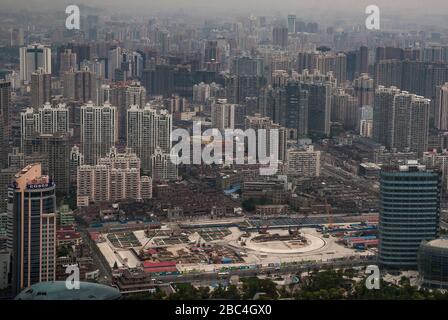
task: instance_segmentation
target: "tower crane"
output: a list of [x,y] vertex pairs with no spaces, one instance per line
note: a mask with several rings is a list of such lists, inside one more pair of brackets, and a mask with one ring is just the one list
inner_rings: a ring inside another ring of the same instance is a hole
[[141,256],[142,255],[144,254],[144,250],[147,245],[158,235],[159,231],[160,230],[157,230],[154,235],[153,237],[149,238],[147,242],[143,245],[139,252]]

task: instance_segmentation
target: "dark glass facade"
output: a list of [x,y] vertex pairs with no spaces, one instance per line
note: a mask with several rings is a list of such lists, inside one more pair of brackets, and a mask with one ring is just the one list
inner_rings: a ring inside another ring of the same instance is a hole
[[439,239],[428,242],[424,241],[419,248],[418,257],[418,263],[419,275],[423,286],[431,288],[448,288],[448,239]]
[[56,209],[55,184],[51,183],[50,185],[39,189],[25,189],[22,193],[22,190],[11,187],[9,193],[10,197],[9,200],[13,215],[13,281],[15,292],[20,292],[21,289],[41,281],[42,263],[42,259],[46,258],[42,253],[41,244],[45,243],[41,238],[42,230],[46,230],[47,226],[41,225],[45,220],[42,215],[55,213]]
[[441,182],[439,173],[425,170],[421,167],[410,167],[404,166],[399,170],[382,170],[380,174],[380,183],[381,187],[379,231],[380,235],[379,254],[379,263],[384,266],[402,268],[417,268],[417,254],[420,244],[424,240],[428,241],[437,238],[439,231],[440,205]]

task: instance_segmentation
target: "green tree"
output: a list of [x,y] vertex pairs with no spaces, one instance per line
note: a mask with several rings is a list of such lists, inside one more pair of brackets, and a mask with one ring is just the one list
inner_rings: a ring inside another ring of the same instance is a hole
[[250,198],[250,199],[245,200],[242,202],[242,206],[245,211],[251,212],[255,211],[255,207],[258,205],[265,205],[272,204],[272,200],[267,198],[258,199],[254,199]]
[[65,246],[62,246],[58,247],[57,253],[57,257],[66,257],[70,255],[71,250]]
[[215,299],[224,299],[237,300],[241,299],[241,296],[238,289],[235,285],[230,285],[226,287],[226,288],[220,285],[211,293],[211,297]]
[[172,300],[202,300],[209,299],[210,295],[209,291],[209,287],[202,287],[197,289],[189,283],[183,283],[181,284],[176,284],[175,287],[176,292],[170,295],[168,298]]
[[261,293],[261,292],[265,293],[267,298],[273,299],[277,299],[278,297],[276,285],[272,280],[268,279],[260,279],[256,277],[252,277],[248,278],[242,279],[243,284],[242,289],[242,295],[243,299],[252,299],[256,293]]

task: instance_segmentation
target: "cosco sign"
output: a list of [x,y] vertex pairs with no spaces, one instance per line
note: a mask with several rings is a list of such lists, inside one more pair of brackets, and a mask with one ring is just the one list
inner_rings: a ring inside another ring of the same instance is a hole
[[49,184],[36,184],[32,185],[28,185],[27,188],[30,189],[35,189],[48,188],[49,186]]

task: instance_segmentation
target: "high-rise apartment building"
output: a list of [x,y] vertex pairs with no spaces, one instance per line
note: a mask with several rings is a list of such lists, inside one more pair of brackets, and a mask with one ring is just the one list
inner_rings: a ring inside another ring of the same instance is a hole
[[314,71],[317,67],[317,62],[319,54],[320,53],[312,51],[310,52],[306,51],[302,51],[298,53],[297,60],[297,65],[296,67],[298,72],[301,73],[305,70],[307,70],[310,72],[314,72]]
[[[6,145],[4,135],[5,137],[5,132],[4,128],[5,126],[3,122],[1,120],[0,123],[0,148],[5,151],[5,147]],[[0,170],[3,169],[6,165],[6,152],[4,152],[0,157]]]
[[299,82],[289,81],[284,88],[277,89],[277,95],[274,104],[277,102],[279,106],[278,115],[278,119],[280,124],[288,129],[288,139],[295,139],[306,136],[308,132],[308,102],[309,96],[308,91],[303,89]]
[[117,108],[117,114],[118,138],[120,142],[125,142],[126,138],[127,126],[126,121],[127,111],[131,105],[136,105],[140,108],[144,107],[146,103],[146,89],[137,81],[131,81],[133,82],[121,83],[115,83],[111,85],[102,85],[99,91],[99,103],[103,103],[107,101]]
[[151,157],[154,153],[157,147],[160,147],[163,153],[170,153],[172,145],[171,139],[172,123],[172,116],[168,111],[163,109],[158,111],[149,104],[142,108],[136,105],[131,105],[127,112],[127,147],[132,149],[142,161],[142,169],[144,173],[149,173],[151,169]]
[[143,83],[149,95],[162,95],[165,97],[171,96],[174,92],[174,76],[175,70],[174,66],[170,65],[160,64],[156,65],[143,71]]
[[377,88],[375,95],[375,102],[373,112],[373,137],[375,141],[387,147],[391,139],[392,131],[392,107],[394,102],[394,98],[396,94],[400,93],[400,90],[398,88],[394,87],[387,88],[383,86]]
[[7,154],[8,161],[7,164],[8,168],[13,168],[17,171],[24,167],[25,166],[24,157],[24,153],[20,152],[20,148],[14,147],[13,147],[10,153]]
[[[253,116],[246,116],[245,121],[245,126],[246,130],[251,129],[255,130],[257,141],[257,155],[258,153],[258,146],[263,146],[266,152],[266,156],[275,156],[270,153],[275,150],[274,146],[271,146],[271,141],[277,145],[278,150],[277,159],[280,161],[286,161],[287,143],[287,129],[279,124],[273,122],[269,117],[265,117],[260,114],[256,114]],[[274,140],[275,135],[273,130],[277,130],[278,136],[278,140]],[[261,130],[265,130],[265,133],[261,134],[263,131]]]
[[303,89],[308,91],[308,132],[310,133],[327,136],[330,134],[331,106],[331,92],[336,86],[336,80],[331,72],[325,75],[324,75],[316,71],[313,73],[309,73],[306,69],[298,77],[299,81]]
[[152,198],[152,178],[148,176],[141,176],[141,194],[142,200],[147,200]]
[[374,139],[391,150],[404,151],[412,151],[421,154],[426,151],[428,144],[430,101],[424,98],[393,87],[389,88],[379,86],[375,93],[374,119]]
[[288,27],[288,31],[290,34],[294,34],[296,31],[296,15],[294,14],[289,14],[287,18]]
[[421,163],[427,166],[427,168],[434,168],[438,169],[441,174],[441,179],[443,191],[446,192],[448,189],[448,152],[445,151],[440,153],[435,150],[432,151],[424,152],[421,161]]
[[361,114],[359,128],[359,132],[361,136],[370,138],[373,137],[373,106],[368,105],[361,107]]
[[78,102],[86,103],[90,101],[95,102],[97,101],[98,88],[98,82],[96,74],[94,72],[90,71],[88,67],[84,67],[80,70],[72,69],[64,73],[64,97],[69,100],[80,101]]
[[[141,108],[143,108],[146,104],[146,89],[137,81],[131,81],[126,87],[124,95],[125,95],[125,104],[126,108],[130,108],[128,107],[132,105],[137,105]],[[123,113],[126,115],[126,112]]]
[[65,49],[64,51],[60,53],[59,60],[59,72],[60,76],[62,76],[67,72],[73,69],[76,70],[78,69],[77,58],[77,57],[76,53],[71,50],[73,49]]
[[[62,46],[59,48],[59,52],[63,52],[66,50],[64,49],[69,49],[74,53],[76,54],[78,68],[79,68],[82,62],[86,60],[91,60],[89,59],[94,58],[91,45],[88,43],[81,43],[71,42],[66,45],[67,46]],[[101,57],[102,56],[107,57],[107,52],[105,48],[105,52],[99,52]]]
[[105,58],[95,58],[91,60],[85,60],[81,62],[80,66],[80,70],[87,68],[92,72],[93,72],[98,80],[101,81],[105,80],[105,76],[107,71],[107,59]]
[[126,141],[127,128],[126,123],[127,111],[131,105],[136,105],[143,109],[146,104],[146,89],[137,81],[133,81],[126,85],[123,91],[123,97],[121,100],[122,103],[117,104],[118,111],[118,115],[119,137],[120,141]]
[[225,83],[225,94],[227,99],[229,103],[243,104],[248,97],[258,97],[262,86],[262,78],[259,76],[253,76],[243,75],[239,76],[235,75],[225,75],[224,79]]
[[368,105],[373,107],[373,101],[375,92],[374,81],[368,74],[362,73],[358,78],[354,79],[353,86],[354,90],[354,94],[358,100],[358,107],[361,108]]
[[448,82],[443,85],[437,87],[436,95],[435,108],[435,127],[440,130],[448,130]]
[[76,145],[75,145],[71,148],[70,153],[69,167],[70,173],[70,185],[74,184],[76,187],[77,179],[77,169],[79,166],[84,164],[84,157],[80,151],[80,148]]
[[113,89],[110,84],[103,84],[99,86],[97,92],[98,92],[97,97],[97,105],[102,105],[106,102],[109,102],[114,105],[114,103],[112,99],[113,95],[112,93]]
[[203,82],[200,83],[193,86],[193,101],[194,103],[198,103],[205,104],[208,100],[210,97],[210,85]]
[[235,117],[236,105],[227,102],[227,99],[217,99],[212,105],[211,109],[212,127],[218,129],[222,131],[226,129],[235,129]]
[[359,55],[358,62],[359,60],[358,67],[358,71],[360,74],[364,73],[368,73],[369,61],[368,57],[369,53],[368,47],[365,46],[361,46],[359,50]]
[[402,62],[399,60],[381,60],[376,64],[375,75],[375,82],[377,86],[380,85],[387,87],[391,87],[392,86],[396,87],[401,88],[402,80]]
[[0,80],[0,120],[5,126],[5,132],[7,132],[7,128],[10,124],[9,123],[10,112],[11,106],[11,83],[10,81]]
[[41,67],[45,73],[50,74],[52,73],[51,58],[51,50],[50,48],[40,44],[33,44],[28,46],[20,48],[20,80],[25,83],[31,82],[31,74]]
[[253,58],[246,56],[238,56],[240,57],[235,57],[232,61],[231,73],[240,76],[246,75],[247,76],[261,76],[263,72],[263,60],[260,58]]
[[183,97],[181,97],[178,95],[173,95],[170,100],[170,105],[169,109],[170,113],[175,114],[178,116],[184,112],[189,111],[190,109],[189,103],[187,98]]
[[11,39],[10,44],[12,47],[15,46],[23,46],[24,44],[24,29],[22,28],[13,28],[10,30],[11,34]]
[[60,104],[56,106],[52,106],[50,103],[46,103],[38,109],[28,108],[23,112],[21,114],[21,129],[22,149],[23,147],[23,140],[26,138],[30,138],[35,136],[35,134],[50,134],[58,132],[69,132],[69,111],[65,104]]
[[347,55],[344,53],[340,52],[340,53],[335,54],[335,67],[334,74],[337,80],[340,84],[344,83],[347,79]]
[[273,28],[273,45],[276,46],[280,47],[284,49],[287,48],[288,44],[288,28],[284,26],[277,26]]
[[332,97],[331,118],[332,122],[338,122],[344,125],[345,128],[353,130],[358,128],[359,123],[360,119],[360,108],[358,108],[358,100],[357,98],[346,93],[344,89],[336,89],[333,93]]
[[421,61],[410,61],[406,60],[402,62],[402,76],[401,83],[399,87],[403,90],[419,95],[424,96],[425,94],[425,81],[426,83],[425,75],[428,64]]
[[98,106],[90,102],[81,107],[81,152],[84,157],[84,163],[88,165],[95,165],[100,158],[105,156],[109,152],[110,148],[114,146],[117,140],[117,115],[116,108],[109,103],[99,106]]
[[336,79],[337,79],[338,83],[342,83],[346,81],[347,77],[347,57],[345,53],[335,53],[329,52],[331,53],[323,53],[316,55],[316,67],[318,71],[322,74],[328,74],[329,72],[333,72]]
[[51,101],[51,74],[45,72],[44,68],[39,68],[31,74],[31,102],[32,106],[36,109],[42,106],[46,103]]
[[6,145],[6,141],[9,139],[10,133],[10,122],[9,117],[10,119],[11,99],[11,82],[9,81],[0,80],[0,147],[5,151],[0,153],[0,169],[4,168],[6,164],[7,158],[7,153],[5,149]]
[[448,47],[446,46],[435,45],[431,45],[424,48],[423,49],[423,61],[427,62],[442,63],[448,63]]
[[37,134],[34,136],[25,138],[23,150],[25,156],[31,156],[35,154],[40,154],[45,155],[48,159],[48,175],[56,185],[58,194],[66,195],[69,193],[70,181],[70,164],[69,159],[70,155],[69,138],[69,134],[66,132],[54,132],[56,133],[44,134]]
[[153,181],[163,182],[170,181],[174,181],[178,179],[178,164],[172,161],[175,156],[169,153],[165,153],[160,147],[156,147],[154,154],[151,157],[151,176]]
[[376,48],[375,57],[375,62],[378,62],[384,60],[403,60],[404,56],[404,52],[402,48],[393,47],[389,47],[387,46],[385,47],[378,47]]
[[219,63],[220,61],[220,49],[218,43],[218,41],[214,40],[210,40],[205,43],[204,52],[204,64],[211,63]]
[[8,187],[10,183],[14,180],[14,177],[17,172],[17,170],[21,170],[15,167],[11,167],[9,168],[1,169],[0,172],[0,214],[6,213],[7,211],[8,195]]
[[108,52],[108,67],[107,71],[106,78],[110,80],[115,80],[115,70],[120,69],[121,67],[121,63],[123,60],[122,53],[122,49],[119,47],[113,47],[115,48],[111,48]]

